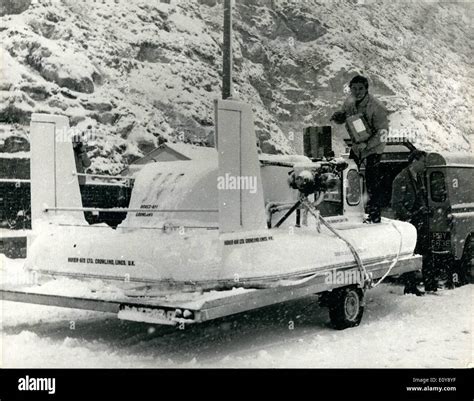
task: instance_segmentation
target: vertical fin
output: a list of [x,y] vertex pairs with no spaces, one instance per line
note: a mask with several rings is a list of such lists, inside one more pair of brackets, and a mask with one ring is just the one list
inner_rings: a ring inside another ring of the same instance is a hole
[[247,104],[233,100],[217,100],[215,105],[216,109],[216,144],[218,152],[219,170],[218,180],[219,208],[219,224],[221,233],[237,232],[259,230],[267,230],[264,201],[254,125],[251,107]]
[[[54,211],[54,208],[67,207],[82,208],[82,203],[71,137],[69,133],[69,122],[67,117],[62,116],[34,113],[31,119],[30,133],[31,155],[30,163],[31,167],[31,199],[32,227],[35,228],[35,220],[43,219],[60,214],[65,214],[85,222],[83,211],[70,212],[66,211]],[[45,213],[44,208],[53,208],[50,212]]]

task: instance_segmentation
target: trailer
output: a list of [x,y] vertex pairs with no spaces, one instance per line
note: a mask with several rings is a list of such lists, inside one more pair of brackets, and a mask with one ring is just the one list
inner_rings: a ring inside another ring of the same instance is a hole
[[[177,326],[182,329],[185,325],[204,322],[317,294],[321,306],[329,308],[331,322],[334,328],[341,329],[357,326],[361,321],[364,309],[364,291],[355,280],[359,272],[358,266],[335,266],[299,280],[289,280],[264,288],[245,288],[237,286],[231,289],[184,292],[174,292],[159,286],[114,282],[109,284],[116,287],[117,292],[101,293],[88,288],[88,281],[76,279],[78,285],[81,289],[82,296],[71,296],[67,294],[68,289],[58,287],[55,293],[50,290],[45,294],[42,285],[24,288],[4,285],[0,291],[2,300],[95,311],[116,314],[119,319],[153,324]],[[401,258],[390,271],[390,275],[397,275],[420,269],[421,255]],[[381,262],[365,265],[366,269],[373,280],[381,280],[388,272],[393,261],[386,260]]]

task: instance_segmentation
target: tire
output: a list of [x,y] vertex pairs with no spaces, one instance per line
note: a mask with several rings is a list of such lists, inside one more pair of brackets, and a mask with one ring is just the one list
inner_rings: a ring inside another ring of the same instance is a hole
[[471,235],[466,243],[462,258],[460,262],[461,274],[464,279],[465,279],[465,283],[473,283],[473,275],[474,277],[472,258],[473,257],[472,252],[473,248],[474,236]]
[[331,322],[334,328],[338,330],[342,330],[348,328],[358,326],[361,321],[364,309],[363,302],[363,292],[360,288],[351,286],[352,287],[346,287],[334,290],[331,294],[331,298],[329,306],[329,314]]

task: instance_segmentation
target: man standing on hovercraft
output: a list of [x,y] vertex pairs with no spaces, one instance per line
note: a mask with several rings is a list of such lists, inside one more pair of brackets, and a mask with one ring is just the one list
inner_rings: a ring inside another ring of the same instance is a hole
[[357,74],[350,82],[351,96],[344,102],[343,109],[332,114],[331,120],[339,124],[345,123],[352,141],[350,156],[357,163],[358,167],[365,164],[365,175],[367,192],[369,197],[366,210],[368,214],[367,223],[379,223],[381,219],[381,204],[383,196],[377,186],[381,179],[380,163],[385,144],[383,138],[388,132],[389,127],[388,120],[388,111],[381,102],[368,93],[369,83],[367,78]]

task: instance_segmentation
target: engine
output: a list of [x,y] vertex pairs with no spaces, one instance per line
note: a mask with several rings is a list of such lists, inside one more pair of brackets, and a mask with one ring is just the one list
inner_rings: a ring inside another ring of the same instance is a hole
[[315,193],[321,193],[333,190],[340,180],[341,173],[348,165],[344,159],[339,158],[327,161],[299,164],[295,164],[293,169],[290,173],[288,181],[290,187],[297,190],[302,194],[306,196]]

